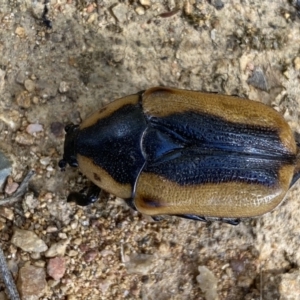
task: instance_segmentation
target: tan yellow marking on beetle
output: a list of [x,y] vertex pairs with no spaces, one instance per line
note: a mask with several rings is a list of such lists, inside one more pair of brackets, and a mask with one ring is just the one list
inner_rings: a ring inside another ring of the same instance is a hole
[[181,186],[162,177],[149,173],[142,173],[139,178],[136,186],[135,205],[139,212],[149,215],[158,215],[169,214],[173,215],[190,214],[209,217],[232,218],[238,218],[259,216],[272,210],[280,204],[289,188],[293,173],[294,166],[290,165],[286,165],[281,168],[278,175],[278,184],[274,187],[269,187],[257,184],[251,184],[236,182],[231,182],[216,184],[211,184],[191,185]]
[[77,155],[78,164],[81,171],[84,174],[96,185],[108,192],[118,197],[126,199],[131,197],[132,193],[132,188],[130,184],[121,184],[117,182],[103,169],[101,167],[94,164],[90,158],[79,155]]
[[280,138],[283,144],[292,154],[296,153],[297,149],[293,134],[289,126],[281,115],[272,108],[262,103],[255,101],[236,97],[217,94],[175,89],[174,88],[156,87],[146,90],[143,96],[143,108],[145,113],[157,117],[162,117],[178,113],[182,113],[186,111],[192,111],[214,116],[219,117],[229,122],[257,126],[261,126],[277,130]]
[[96,112],[91,115],[82,122],[80,126],[80,130],[94,125],[98,120],[103,119],[110,116],[111,114],[115,112],[122,107],[129,104],[137,104],[139,100],[140,96],[140,95],[135,94],[118,99],[112,102],[107,106],[101,108]]

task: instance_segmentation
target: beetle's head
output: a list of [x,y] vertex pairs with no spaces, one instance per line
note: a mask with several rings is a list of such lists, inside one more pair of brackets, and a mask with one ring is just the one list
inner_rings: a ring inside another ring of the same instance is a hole
[[65,128],[66,136],[65,134],[64,150],[63,159],[59,161],[58,165],[62,171],[64,171],[67,164],[68,164],[73,167],[77,167],[78,163],[76,157],[75,144],[75,140],[78,134],[78,125],[70,124],[68,124]]

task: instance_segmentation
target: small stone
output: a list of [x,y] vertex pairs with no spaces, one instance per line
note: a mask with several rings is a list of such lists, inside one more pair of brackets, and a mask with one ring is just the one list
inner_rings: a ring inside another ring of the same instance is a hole
[[72,243],[72,244],[79,245],[82,243],[82,238],[77,238],[73,240]]
[[116,5],[112,8],[112,11],[114,15],[117,19],[118,21],[122,23],[126,22],[127,18],[128,9],[127,5],[123,3],[120,3]]
[[47,272],[49,276],[56,280],[60,280],[64,275],[66,269],[66,265],[65,258],[61,257],[56,257],[50,259],[47,266]]
[[287,70],[283,72],[283,75],[288,79],[290,79],[290,75],[288,70]]
[[60,239],[67,239],[68,237],[66,233],[59,233],[58,235]]
[[59,87],[59,92],[61,93],[65,93],[69,90],[69,86],[67,82],[63,81],[61,81]]
[[33,145],[34,143],[34,137],[28,134],[29,133],[21,132],[17,132],[15,139],[15,140],[18,144],[25,145]]
[[63,240],[61,241],[60,241],[51,245],[49,249],[45,252],[45,257],[51,257],[60,256],[64,256],[66,251],[66,248],[70,241],[68,240]]
[[55,226],[49,226],[46,228],[46,232],[49,233],[57,232],[58,230],[59,229]]
[[30,265],[26,265],[20,269],[17,282],[17,286],[22,299],[38,300],[41,297],[46,293],[47,287],[46,277],[45,270],[42,268],[37,267]]
[[14,219],[14,214],[13,210],[7,207],[5,207],[1,206],[0,209],[0,216],[4,217],[5,219],[12,220]]
[[71,222],[70,227],[71,225],[71,229],[76,229],[78,226],[78,221],[75,221]]
[[40,159],[40,163],[45,166],[49,164],[51,162],[51,158],[49,157],[43,157]]
[[68,253],[69,258],[70,257],[74,257],[78,255],[78,252],[74,250],[70,250]]
[[90,250],[88,251],[83,255],[83,259],[87,262],[91,262],[91,261],[95,260],[95,259],[97,256],[98,255],[98,251],[94,250]]
[[48,287],[52,288],[51,289],[57,286],[60,282],[56,280],[50,279],[46,282],[48,283]]
[[18,247],[27,252],[43,252],[47,250],[48,248],[44,241],[37,236],[34,232],[26,230],[24,230],[16,228],[12,238],[11,243]]
[[25,76],[25,72],[23,71],[19,71],[16,77],[16,82],[20,84],[23,84],[24,82],[26,77]]
[[211,3],[217,10],[221,10],[224,6],[224,2],[223,4],[222,0],[212,0]]
[[20,26],[18,26],[15,31],[15,35],[16,34],[21,38],[27,37],[26,36],[26,32],[24,28]]
[[49,172],[53,172],[54,170],[55,169],[51,166],[47,166],[46,170]]
[[92,3],[88,5],[86,9],[87,12],[90,13],[94,11],[95,7]]
[[29,92],[33,92],[35,89],[35,85],[34,81],[30,80],[31,79],[26,79],[24,82],[25,89]]
[[253,72],[252,74],[253,75],[248,78],[247,83],[259,89],[264,91],[268,91],[268,84],[265,75],[263,71],[260,67],[256,67]]
[[22,108],[29,108],[31,105],[30,95],[29,95],[28,91],[23,91],[16,96],[16,101],[18,105]]
[[26,129],[26,132],[32,135],[33,134],[37,132],[39,132],[43,131],[43,125],[39,124],[29,124]]
[[217,293],[217,286],[218,280],[212,272],[205,266],[199,266],[198,271],[199,269],[200,274],[196,278],[196,279],[199,284],[200,288],[203,292],[205,295],[205,299],[209,300],[210,299],[216,299],[218,298]]
[[300,69],[300,57],[296,57],[294,60],[294,66],[297,71],[299,71]]
[[96,13],[92,13],[89,17],[87,21],[88,24],[90,24],[97,20],[98,16],[99,15],[95,12]]
[[145,10],[142,6],[138,6],[137,8],[136,6],[135,12],[139,15],[144,15],[145,14]]
[[52,124],[51,122],[50,128],[51,132],[54,136],[58,138],[63,136],[64,132],[64,125],[60,122],[53,122]]
[[139,0],[140,4],[144,6],[150,7],[151,5],[151,1],[149,0]]
[[38,104],[39,102],[39,98],[36,96],[35,95],[32,99],[32,101],[34,104]]
[[9,195],[11,195],[18,189],[19,185],[18,183],[14,182],[11,176],[9,176],[7,180],[7,182],[5,188],[5,193]]
[[44,268],[46,264],[47,263],[43,260],[38,260],[34,262],[34,264],[37,268],[38,267]]

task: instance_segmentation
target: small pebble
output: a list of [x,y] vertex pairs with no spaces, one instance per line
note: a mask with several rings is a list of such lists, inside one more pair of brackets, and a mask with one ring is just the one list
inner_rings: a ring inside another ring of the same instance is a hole
[[11,195],[18,189],[19,185],[19,184],[13,181],[12,177],[9,176],[7,180],[7,182],[5,188],[5,193],[9,195]]
[[135,12],[139,15],[144,15],[145,14],[145,10],[142,6],[138,6],[135,10]]
[[74,250],[70,250],[68,253],[69,258],[70,257],[74,257],[78,255],[78,252]]
[[127,19],[128,6],[127,5],[123,3],[120,3],[116,5],[112,8],[112,11],[114,15],[117,19],[119,22],[124,23]]
[[94,250],[90,250],[88,251],[83,255],[83,259],[87,262],[91,262],[91,261],[95,260],[95,259],[97,256],[98,255],[98,251]]
[[39,124],[29,124],[26,129],[26,132],[30,134],[34,134],[34,133],[43,131],[43,125]]
[[18,247],[27,252],[43,252],[47,250],[48,248],[44,241],[37,236],[34,232],[17,228],[16,228],[11,240],[11,243]]
[[66,251],[66,248],[70,241],[68,240],[63,240],[61,241],[60,241],[51,245],[49,249],[45,252],[45,257],[51,257],[60,256],[64,256]]
[[247,83],[259,89],[264,91],[268,91],[268,84],[263,70],[259,67],[255,67],[255,68],[251,76],[248,78]]
[[21,297],[22,299],[26,299],[37,300],[45,294],[47,290],[47,286],[45,270],[43,268],[32,266],[34,265],[26,265],[20,269],[18,276],[17,286]]
[[49,226],[46,228],[46,232],[49,233],[57,232],[58,230],[59,229],[55,226]]
[[51,158],[49,157],[43,157],[40,159],[40,163],[45,166],[49,164],[51,160]]
[[299,71],[300,69],[300,57],[296,57],[294,60],[294,66],[297,71]]
[[59,92],[61,93],[65,93],[69,90],[69,86],[67,82],[63,81],[61,82],[60,83],[59,88]]
[[4,217],[5,219],[12,220],[14,219],[14,214],[13,210],[7,207],[1,206],[0,209],[0,216]]
[[17,132],[15,139],[16,142],[21,145],[33,145],[34,143],[34,137],[25,132]]
[[52,124],[51,122],[50,128],[51,132],[54,136],[58,138],[63,136],[64,132],[64,125],[60,122],[53,122]]
[[90,13],[94,11],[95,7],[92,3],[88,5],[86,9],[87,12]]
[[144,6],[151,6],[151,1],[149,0],[139,0],[140,4]]
[[16,82],[20,84],[23,84],[25,80],[26,76],[25,77],[25,72],[23,71],[19,71],[16,77]]
[[19,36],[21,38],[27,37],[26,36],[26,32],[24,28],[19,26],[18,26],[15,31],[15,34]]
[[34,81],[30,80],[31,79],[26,79],[24,82],[25,89],[29,92],[33,92],[35,89],[35,85]]
[[218,280],[214,274],[205,266],[199,266],[198,269],[200,273],[201,274],[196,277],[196,279],[199,284],[200,288],[203,292],[205,295],[205,299],[209,300],[213,300],[218,299],[217,292],[217,286]]
[[63,277],[66,270],[66,265],[65,258],[61,257],[56,257],[50,259],[47,266],[47,272],[49,276],[56,280],[60,280]]

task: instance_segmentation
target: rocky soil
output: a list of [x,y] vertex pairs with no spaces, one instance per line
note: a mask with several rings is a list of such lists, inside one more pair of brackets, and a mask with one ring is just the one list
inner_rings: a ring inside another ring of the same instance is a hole
[[[258,218],[244,221],[236,227],[219,223],[204,223],[169,217],[162,221],[156,222],[128,208],[124,201],[106,193],[94,205],[84,208],[65,202],[69,191],[80,190],[87,181],[77,170],[69,168],[63,174],[57,166],[63,152],[64,126],[70,122],[79,123],[95,110],[117,98],[159,85],[237,95],[266,103],[282,113],[293,130],[299,133],[300,93],[299,83],[300,69],[300,2],[290,0],[191,0],[187,1],[165,0],[97,0],[48,0],[46,13],[44,0],[2,0],[0,5],[0,148],[11,161],[11,175],[3,191],[3,199],[14,193],[28,170],[34,169],[36,173],[30,183],[28,191],[18,203],[0,208],[0,243],[22,299],[146,299],[208,299],[232,300],[245,299],[299,299],[300,291],[300,210],[299,183],[292,188],[282,205],[272,212]],[[4,285],[0,282],[0,299],[6,299]]]

